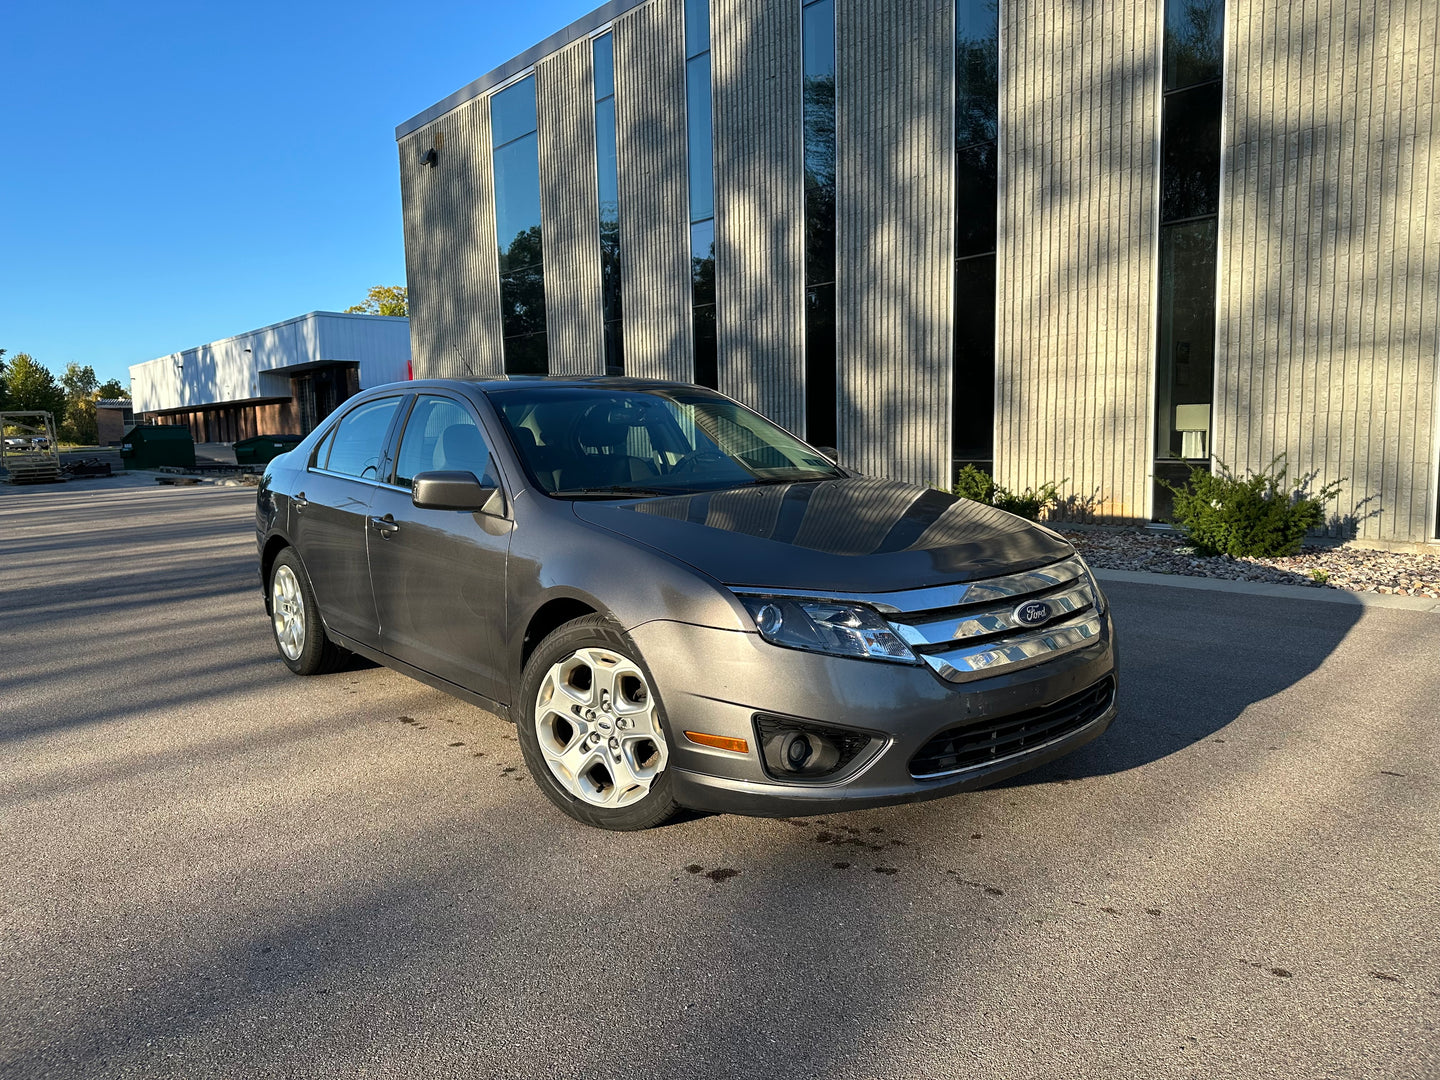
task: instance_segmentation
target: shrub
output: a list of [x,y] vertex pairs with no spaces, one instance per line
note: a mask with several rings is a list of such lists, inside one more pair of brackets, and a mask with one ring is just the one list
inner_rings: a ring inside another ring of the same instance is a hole
[[1282,455],[1277,456],[1264,471],[1239,477],[1220,461],[1214,474],[1198,467],[1192,470],[1187,486],[1181,488],[1161,481],[1175,495],[1172,520],[1184,533],[1189,544],[1202,554],[1241,557],[1274,557],[1297,554],[1307,531],[1321,525],[1325,519],[1324,503],[1337,498],[1342,481],[1333,482],[1311,493],[1315,472],[1292,484]]
[[992,477],[973,465],[966,465],[957,475],[952,493],[958,496],[980,502],[1034,521],[1038,520],[1042,512],[1058,502],[1058,489],[1066,480],[1055,483],[1049,483],[1017,493],[995,482]]

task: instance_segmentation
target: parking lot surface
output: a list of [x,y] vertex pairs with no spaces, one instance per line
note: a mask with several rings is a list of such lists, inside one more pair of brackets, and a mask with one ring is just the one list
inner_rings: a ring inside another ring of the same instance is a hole
[[342,1077],[1419,1077],[1440,1075],[1440,925],[1437,860],[1440,614],[1126,583],[1108,585],[1122,647],[1121,715],[1108,734],[1077,754],[999,788],[925,804],[804,820],[693,816],[648,834],[599,833],[560,816],[529,781],[510,725],[386,669],[359,664],[332,676],[297,680],[277,660],[256,576],[252,490],[168,487],[122,477],[42,489],[0,488],[0,1076]]

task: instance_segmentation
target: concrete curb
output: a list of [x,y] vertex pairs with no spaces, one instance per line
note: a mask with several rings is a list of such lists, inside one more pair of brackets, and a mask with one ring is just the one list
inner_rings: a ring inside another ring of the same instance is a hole
[[1284,599],[1306,600],[1366,607],[1398,609],[1440,613],[1440,601],[1428,598],[1371,593],[1358,593],[1341,589],[1194,577],[1172,574],[1099,569],[1093,569],[1098,580],[1144,585],[1155,585],[1206,591],[1266,596]]

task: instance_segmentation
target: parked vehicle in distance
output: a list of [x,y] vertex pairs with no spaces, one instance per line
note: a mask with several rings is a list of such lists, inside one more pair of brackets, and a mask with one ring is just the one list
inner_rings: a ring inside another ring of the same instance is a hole
[[392,384],[361,393],[264,472],[257,496],[257,542],[267,611],[283,661],[301,676],[332,670],[350,650],[513,719],[533,779],[556,805],[581,822],[619,830],[660,824],[678,807],[757,814],[821,813],[932,798],[991,784],[1073,750],[1104,732],[1115,714],[1116,647],[1104,596],[1082,559],[1056,532],[948,493],[855,474],[737,402],[705,388],[648,380],[600,378],[427,380]]

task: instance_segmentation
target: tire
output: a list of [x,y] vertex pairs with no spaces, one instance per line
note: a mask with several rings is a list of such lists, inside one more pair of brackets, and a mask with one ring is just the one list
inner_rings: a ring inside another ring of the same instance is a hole
[[585,824],[616,831],[635,831],[659,826],[676,812],[668,763],[671,738],[653,679],[633,643],[612,620],[595,614],[562,625],[536,647],[523,669],[516,716],[518,737],[528,769],[546,796],[568,815]]
[[271,568],[268,595],[268,606],[273,634],[281,659],[293,673],[304,677],[336,671],[344,661],[347,653],[328,639],[310,581],[294,549],[286,548],[276,558]]

